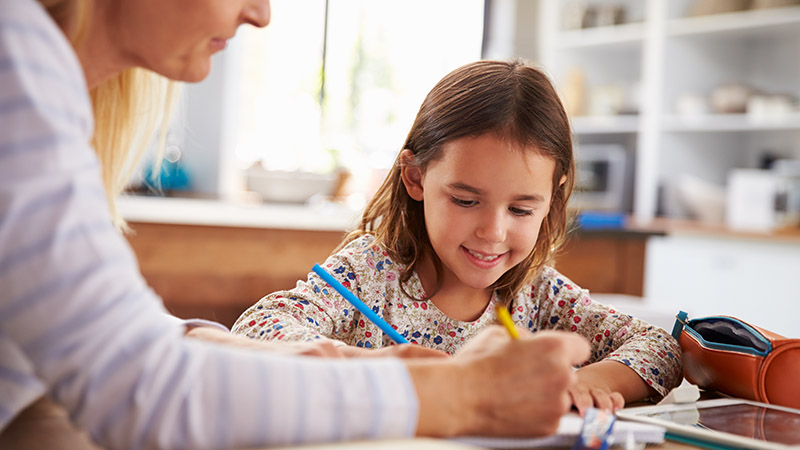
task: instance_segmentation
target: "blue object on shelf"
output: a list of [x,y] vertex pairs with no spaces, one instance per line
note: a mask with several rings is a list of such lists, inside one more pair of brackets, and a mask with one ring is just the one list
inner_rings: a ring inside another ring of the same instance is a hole
[[188,173],[180,161],[173,162],[166,159],[161,161],[159,173],[156,173],[153,163],[147,165],[145,172],[146,176],[144,181],[147,187],[156,191],[185,191],[190,189],[190,178]]
[[617,212],[583,212],[578,215],[577,221],[580,228],[588,230],[605,229],[619,229],[624,228],[626,219],[625,213]]

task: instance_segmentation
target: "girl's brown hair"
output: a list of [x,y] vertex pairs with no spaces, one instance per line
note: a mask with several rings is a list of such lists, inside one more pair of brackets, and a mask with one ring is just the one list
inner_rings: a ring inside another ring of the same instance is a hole
[[[487,133],[493,133],[524,151],[531,150],[552,158],[555,162],[552,184],[553,193],[549,212],[543,222],[534,249],[524,261],[504,274],[491,286],[503,301],[509,301],[522,286],[540,272],[544,265],[550,262],[563,243],[566,234],[567,220],[566,206],[574,186],[575,169],[569,120],[554,87],[543,72],[520,61],[479,61],[461,67],[446,75],[429,93],[422,104],[403,147],[414,154],[414,163],[424,172],[430,162],[441,158],[445,143],[464,137],[474,137]],[[401,281],[407,281],[425,254],[430,254],[437,272],[437,280],[441,280],[441,262],[432,247],[426,231],[423,204],[409,197],[401,178],[402,162],[399,155],[387,177],[367,206],[358,228],[347,235],[342,245],[364,234],[372,234],[394,260],[408,267],[401,275]]]

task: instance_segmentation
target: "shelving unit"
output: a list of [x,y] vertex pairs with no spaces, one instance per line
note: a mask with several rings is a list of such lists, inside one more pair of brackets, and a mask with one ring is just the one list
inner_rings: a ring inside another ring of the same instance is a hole
[[611,29],[601,28],[564,31],[560,33],[558,41],[556,44],[559,49],[572,49],[596,47],[609,46],[621,46],[619,47],[640,45],[644,38],[645,34],[644,24],[640,23],[630,23],[616,26]]
[[[725,184],[728,171],[738,167],[756,168],[766,152],[780,157],[800,158],[800,111],[764,117],[744,113],[718,114],[711,107],[693,114],[679,114],[676,104],[681,97],[705,98],[709,107],[711,92],[722,84],[736,83],[766,94],[786,94],[800,98],[800,6],[753,10],[687,17],[694,0],[595,0],[582,3],[591,5],[618,4],[626,8],[626,23],[617,25],[569,30],[562,29],[563,15],[574,0],[541,0],[539,18],[541,59],[574,112],[572,119],[579,159],[581,145],[614,143],[623,146],[634,169],[631,178],[633,196],[626,208],[642,222],[651,221],[660,211],[677,218],[686,215],[670,197],[682,175],[690,175],[721,187]],[[627,87],[616,93],[635,100],[624,114],[609,114],[598,106],[598,91],[609,86]],[[582,74],[576,81],[575,68]]]
[[688,117],[675,115],[664,115],[663,120],[663,128],[665,132],[736,132],[759,131],[800,131],[800,113],[795,113],[775,118],[759,118],[744,114],[712,114]]
[[571,120],[574,132],[580,135],[599,134],[612,134],[635,133],[639,130],[639,119],[638,115],[630,115],[626,116],[585,116],[573,117]]
[[[800,6],[687,17],[694,0],[585,0],[583,4],[622,4],[628,12],[626,24],[576,30],[562,30],[562,14],[574,0],[541,0],[539,21],[542,64],[549,69],[568,106],[581,105],[575,99],[575,66],[581,66],[584,102],[596,88],[612,83],[639,86],[637,112],[599,117],[590,105],[572,117],[579,161],[582,146],[593,143],[622,145],[634,166],[632,175],[633,197],[628,206],[641,226],[662,222],[654,217],[688,218],[687,199],[704,197],[703,191],[714,190],[717,204],[732,168],[758,168],[767,157],[800,158],[800,111],[750,113],[711,107],[710,94],[721,85],[735,83],[765,94],[800,96]],[[766,233],[762,236],[742,236],[729,233],[721,223],[710,232],[698,233],[667,230],[665,235],[647,238],[643,289],[645,302],[666,310],[687,310],[692,317],[716,314],[734,315],[786,336],[799,337],[795,319],[800,312],[794,289],[781,289],[800,272],[800,242],[778,238],[780,233]],[[686,107],[686,98],[693,99],[694,111]]]
[[796,31],[796,27],[800,24],[800,8],[795,7],[783,8],[777,8],[718,14],[705,16],[673,18],[669,20],[666,31],[669,36],[710,35],[722,35],[726,34],[734,36],[750,35],[760,33],[773,34],[786,31]]

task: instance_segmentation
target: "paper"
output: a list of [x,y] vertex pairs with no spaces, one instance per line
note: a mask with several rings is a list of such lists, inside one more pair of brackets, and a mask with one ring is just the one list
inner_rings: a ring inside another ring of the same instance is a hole
[[699,388],[685,380],[684,380],[682,384],[669,392],[657,405],[695,403],[700,397]]
[[[481,437],[461,437],[453,439],[461,443],[481,447],[495,449],[511,449],[549,447],[572,447],[579,434],[584,420],[573,412],[562,417],[556,435],[540,438],[503,438]],[[609,439],[609,445],[625,445],[631,442],[629,438],[632,434],[634,443],[655,444],[664,442],[665,428],[660,426],[617,419],[614,425],[612,433]]]

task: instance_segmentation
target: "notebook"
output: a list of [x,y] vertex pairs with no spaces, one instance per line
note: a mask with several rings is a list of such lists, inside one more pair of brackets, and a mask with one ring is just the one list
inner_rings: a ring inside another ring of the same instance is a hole
[[[582,427],[583,419],[573,412],[562,417],[556,434],[541,438],[503,438],[481,437],[462,437],[454,438],[457,442],[484,448],[499,449],[511,449],[549,447],[572,447]],[[660,426],[617,419],[613,427],[612,433],[609,439],[609,445],[625,445],[632,441],[637,444],[655,444],[664,442],[665,428]]]

